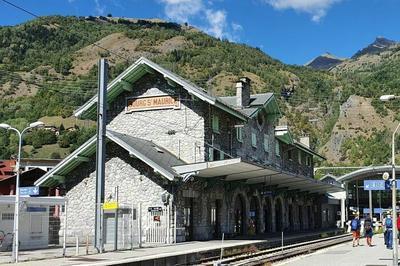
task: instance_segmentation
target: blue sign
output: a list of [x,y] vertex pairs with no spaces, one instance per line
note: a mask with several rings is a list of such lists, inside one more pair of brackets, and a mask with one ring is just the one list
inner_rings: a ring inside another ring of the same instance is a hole
[[27,207],[26,211],[29,212],[45,212],[48,210],[44,207]]
[[[390,180],[384,181],[386,180],[364,180],[364,190],[390,190],[391,188],[391,182]],[[400,188],[400,180],[396,180],[396,187],[398,191]]]
[[38,196],[40,192],[40,191],[39,187],[33,186],[29,187],[20,187],[20,195],[23,196]]
[[[373,210],[374,214],[378,214],[383,213],[383,212],[388,210],[389,209],[377,208],[373,208]],[[369,213],[369,208],[363,208],[363,213],[365,214]]]
[[385,181],[383,180],[364,180],[364,190],[387,190],[387,186],[385,186]]

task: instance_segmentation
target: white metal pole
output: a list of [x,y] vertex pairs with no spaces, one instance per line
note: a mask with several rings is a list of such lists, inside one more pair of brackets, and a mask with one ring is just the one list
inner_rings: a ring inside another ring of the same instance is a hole
[[141,202],[139,202],[138,215],[138,240],[139,248],[143,247],[142,246],[142,210],[141,206],[142,208]]
[[63,239],[63,257],[67,256],[66,255],[66,239],[67,223],[67,201],[65,201],[64,208],[64,222]]
[[22,134],[17,129],[11,128],[13,130],[18,134],[19,139],[18,158],[17,156],[16,169],[17,173],[16,178],[16,184],[15,188],[16,192],[15,200],[14,223],[14,231],[13,254],[14,260],[17,264],[18,262],[19,246],[19,213],[20,191],[20,160],[21,156],[22,140]]
[[173,239],[174,237],[174,241],[175,245],[177,243],[176,239],[177,227],[177,216],[176,205],[174,205],[174,227],[173,231],[174,229],[173,233],[174,235]]
[[222,233],[221,249],[220,254],[220,260],[222,260],[224,247],[223,244],[224,246],[224,233]]
[[340,222],[341,228],[343,228],[345,227],[345,199],[342,198],[340,201],[341,205],[341,224]]
[[373,216],[373,212],[372,201],[372,190],[369,190],[369,211],[370,209],[369,215],[372,223]]
[[393,237],[393,264],[394,266],[398,266],[398,254],[397,233],[397,224],[396,199],[396,179],[395,158],[395,135],[398,130],[400,126],[400,123],[399,123],[392,135],[392,199],[393,219],[392,217],[393,223],[392,229]]

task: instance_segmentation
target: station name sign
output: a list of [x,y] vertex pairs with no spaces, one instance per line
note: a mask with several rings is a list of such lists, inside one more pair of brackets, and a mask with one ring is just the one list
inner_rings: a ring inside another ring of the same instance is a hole
[[160,109],[179,109],[180,107],[180,101],[178,96],[162,95],[164,96],[156,96],[142,97],[128,98],[127,100],[127,104],[126,111],[129,112]]
[[[364,180],[364,190],[390,190],[391,188],[391,182],[390,180],[384,181],[386,180]],[[400,188],[400,180],[396,180],[396,189],[399,190]]]

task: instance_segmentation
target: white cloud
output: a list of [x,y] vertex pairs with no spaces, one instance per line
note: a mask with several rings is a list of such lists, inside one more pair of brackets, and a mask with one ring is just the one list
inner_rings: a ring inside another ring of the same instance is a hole
[[165,5],[164,10],[167,17],[172,20],[179,23],[190,22],[194,20],[203,22],[197,26],[206,32],[218,38],[226,38],[230,40],[239,40],[237,32],[243,29],[240,24],[232,23],[230,26],[227,20],[227,11],[213,8],[213,2],[218,0],[157,0]]
[[233,30],[236,31],[242,31],[243,29],[243,27],[241,25],[234,22],[232,22],[231,25]]
[[95,4],[95,11],[97,15],[104,15],[106,7],[105,5],[100,4],[100,0],[94,0]]
[[272,6],[276,9],[282,10],[287,9],[293,9],[300,12],[305,12],[311,14],[313,22],[319,22],[321,18],[325,16],[327,11],[333,4],[342,1],[340,0],[263,0]]
[[223,38],[226,34],[227,23],[226,20],[226,12],[222,10],[212,10],[210,9],[205,11],[207,20],[209,24],[209,27],[205,30],[209,33],[214,36],[218,38]]
[[190,17],[191,17],[198,14],[203,9],[203,5],[202,0],[161,0],[161,2],[165,4],[165,13],[167,17],[179,23],[188,22]]

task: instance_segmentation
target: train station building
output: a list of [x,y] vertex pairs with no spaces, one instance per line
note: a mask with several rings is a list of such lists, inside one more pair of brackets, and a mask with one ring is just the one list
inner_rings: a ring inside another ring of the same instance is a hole
[[[343,191],[342,187],[317,180],[313,176],[314,161],[325,159],[310,149],[307,138],[295,140],[287,126],[279,126],[278,121],[281,115],[274,93],[252,94],[251,81],[247,78],[242,78],[235,84],[236,96],[216,97],[199,87],[145,58],[141,58],[108,85],[107,92],[108,105],[105,186],[106,200],[118,200],[119,206],[132,206],[142,223],[140,238],[147,239],[152,232],[149,228],[160,228],[166,224],[166,236],[161,238],[175,241],[206,240],[220,237],[222,233],[229,236],[246,235],[285,231],[305,231],[335,226],[340,205],[327,197],[327,193]],[[38,180],[34,185],[59,189],[62,196],[67,198],[68,231],[78,234],[94,236],[95,223],[95,201],[96,137],[93,137]],[[76,116],[85,119],[96,119],[97,95],[75,112]],[[114,219],[106,214],[104,219]]]

